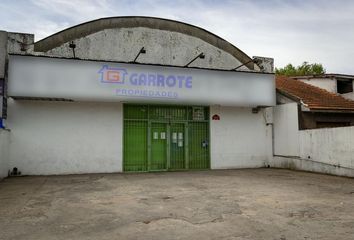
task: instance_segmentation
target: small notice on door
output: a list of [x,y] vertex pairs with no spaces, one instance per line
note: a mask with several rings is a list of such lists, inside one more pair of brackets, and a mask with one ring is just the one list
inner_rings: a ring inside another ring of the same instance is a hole
[[161,132],[160,135],[160,139],[166,139],[166,133],[165,132]]
[[177,132],[173,132],[172,135],[172,141],[173,143],[177,143]]
[[183,133],[181,132],[178,133],[178,138],[179,140],[183,140]]

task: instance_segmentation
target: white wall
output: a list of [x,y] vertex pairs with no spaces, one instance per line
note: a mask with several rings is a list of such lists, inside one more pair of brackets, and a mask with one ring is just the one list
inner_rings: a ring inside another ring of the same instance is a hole
[[337,175],[354,177],[354,127],[330,128],[325,128],[299,131],[298,126],[295,122],[295,115],[297,120],[297,109],[290,104],[279,105],[274,108],[274,148],[275,156],[270,162],[271,167],[287,168],[331,174]]
[[319,173],[335,175],[339,176],[354,177],[354,169],[350,168],[341,167],[335,166],[318,161],[314,160],[305,159],[292,157],[288,157],[274,156],[274,158],[272,162],[271,167],[290,169],[300,170],[304,171],[315,172]]
[[8,174],[8,167],[9,141],[9,132],[5,130],[1,129],[0,130],[0,179],[6,177]]
[[314,160],[333,165],[338,165],[342,167],[350,168],[354,169],[354,127],[343,127],[339,128],[329,128],[309,130],[300,131],[300,158]]
[[298,114],[298,108],[297,103],[290,103],[286,104],[278,105],[273,108],[274,128],[274,154],[284,156],[299,156],[299,137]]
[[55,102],[33,101],[24,101],[9,101],[8,106],[8,126],[11,130],[10,135],[10,153],[9,168],[17,167],[24,174],[39,175],[56,174],[92,173],[105,172],[118,172],[122,171],[122,104],[110,103],[99,103]]
[[301,81],[308,84],[321,88],[333,93],[337,93],[337,82],[335,79],[327,78],[313,78],[309,79],[298,79]]
[[271,128],[266,126],[265,111],[263,110],[256,114],[253,114],[251,108],[221,107],[212,106],[210,109],[210,115],[218,114],[221,117],[219,121],[211,120],[210,124],[211,146],[211,169],[240,168],[264,167],[271,153]]
[[340,95],[347,99],[352,100],[354,101],[354,92],[351,92],[349,93],[342,94]]
[[[7,125],[11,131],[0,130],[0,177],[6,176],[8,169],[16,167],[24,174],[34,175],[109,172],[122,172],[122,104],[106,103],[51,102],[29,101],[9,101],[9,109]],[[295,132],[296,125],[293,118],[282,117],[282,113],[292,117],[297,109],[291,104],[286,106],[276,107],[281,113],[274,111],[275,144],[275,151],[289,157],[271,157],[272,142],[271,127],[266,125],[267,121],[266,110],[261,110],[258,114],[253,114],[250,108],[222,107],[211,107],[210,112],[212,116],[217,113],[220,117],[220,121],[210,121],[211,147],[211,169],[264,167],[268,164],[273,167],[289,168],[348,176],[354,176],[354,127],[308,130]],[[297,134],[298,142],[299,158],[294,154],[295,140]],[[279,125],[279,119],[294,123]],[[277,127],[287,133],[277,133]],[[285,141],[284,145],[278,141]],[[289,139],[294,142],[287,142]]]
[[[122,104],[104,103],[53,102],[29,101],[13,101],[9,101],[8,127],[12,130],[8,133],[11,141],[10,147],[9,162],[6,172],[10,168],[17,167],[23,174],[36,175],[111,172],[122,172]],[[271,154],[271,128],[266,126],[264,109],[257,114],[253,114],[251,108],[219,107],[211,107],[211,115],[219,114],[221,121],[211,121],[211,169],[233,168],[264,167]]]

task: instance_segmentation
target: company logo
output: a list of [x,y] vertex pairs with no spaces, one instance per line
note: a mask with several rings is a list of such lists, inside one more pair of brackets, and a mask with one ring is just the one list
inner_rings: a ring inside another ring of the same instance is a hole
[[125,80],[125,75],[126,77],[127,73],[126,69],[120,68],[114,68],[107,66],[109,65],[104,65],[99,71],[98,73],[101,74],[101,82],[110,83],[118,83],[123,84]]
[[185,89],[192,89],[192,76],[184,75],[164,74],[160,74],[149,72],[128,72],[126,69],[122,68],[109,67],[108,65],[103,65],[101,69],[97,72],[100,74],[100,81],[103,83],[118,83],[123,85],[115,90],[115,94],[118,96],[132,97],[159,98],[165,98],[174,99],[178,98],[180,90]]

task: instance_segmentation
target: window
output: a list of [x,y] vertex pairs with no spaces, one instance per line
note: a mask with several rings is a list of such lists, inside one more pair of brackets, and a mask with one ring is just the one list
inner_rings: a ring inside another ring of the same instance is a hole
[[338,81],[337,79],[337,93],[342,94],[353,92],[353,81]]

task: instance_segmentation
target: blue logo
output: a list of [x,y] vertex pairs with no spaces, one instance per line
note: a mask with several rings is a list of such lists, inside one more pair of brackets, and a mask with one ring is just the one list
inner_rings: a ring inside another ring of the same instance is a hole
[[178,98],[178,93],[175,91],[178,89],[192,89],[192,76],[182,75],[173,75],[139,72],[128,73],[126,69],[122,68],[118,68],[110,67],[107,65],[103,65],[101,69],[97,72],[101,75],[99,80],[103,83],[118,83],[128,87],[127,88],[123,87],[116,89],[115,94],[118,96],[134,97],[157,98],[165,98],[174,99]]

